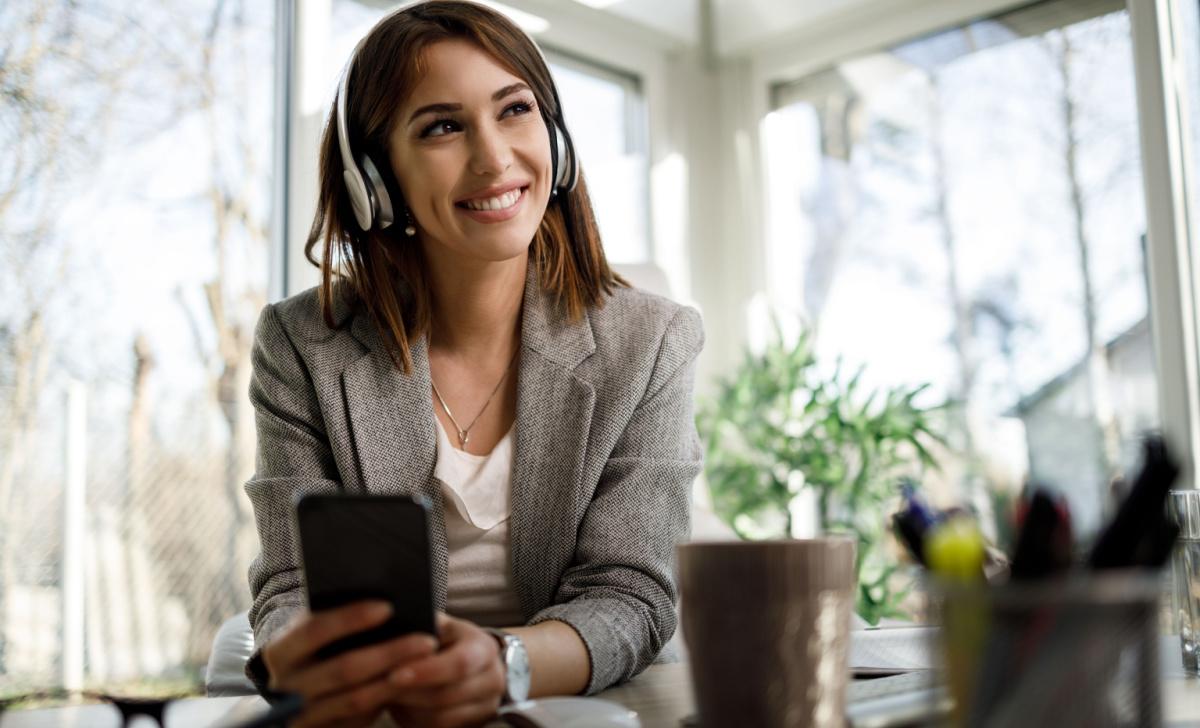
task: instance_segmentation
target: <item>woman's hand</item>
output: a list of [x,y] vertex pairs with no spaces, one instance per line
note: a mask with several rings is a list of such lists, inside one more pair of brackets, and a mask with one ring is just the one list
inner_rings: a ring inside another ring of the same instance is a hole
[[391,606],[384,602],[362,602],[314,614],[306,612],[263,649],[262,657],[269,674],[268,686],[271,690],[299,693],[304,698],[304,708],[299,718],[289,725],[294,727],[344,726],[357,728],[371,724],[397,695],[397,687],[388,680],[389,673],[434,654],[438,644],[431,635],[412,634],[393,640],[353,650],[319,662],[314,655],[320,648],[341,638],[380,625],[391,615]]
[[474,624],[438,613],[438,626],[441,648],[436,654],[412,661],[391,673],[388,680],[396,692],[390,712],[396,723],[407,728],[456,728],[482,725],[495,715],[505,691],[506,675],[500,656],[498,639]]

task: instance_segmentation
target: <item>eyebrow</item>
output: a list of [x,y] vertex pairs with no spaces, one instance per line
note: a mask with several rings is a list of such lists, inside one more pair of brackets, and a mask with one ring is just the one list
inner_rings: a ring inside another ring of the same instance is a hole
[[[409,120],[410,124],[419,117],[425,114],[458,112],[462,110],[462,104],[454,103],[436,103],[421,107],[414,111]],[[528,85],[522,82],[518,82],[503,87],[492,94],[491,101],[498,101],[519,91],[526,90],[531,90]]]

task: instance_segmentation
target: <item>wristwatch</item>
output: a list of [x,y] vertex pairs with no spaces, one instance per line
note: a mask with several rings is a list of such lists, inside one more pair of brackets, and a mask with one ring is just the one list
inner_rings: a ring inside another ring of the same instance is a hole
[[530,685],[530,668],[527,652],[523,642],[518,636],[502,630],[491,628],[484,628],[500,643],[500,658],[504,665],[506,673],[505,693],[503,699],[504,704],[523,702],[528,698]]

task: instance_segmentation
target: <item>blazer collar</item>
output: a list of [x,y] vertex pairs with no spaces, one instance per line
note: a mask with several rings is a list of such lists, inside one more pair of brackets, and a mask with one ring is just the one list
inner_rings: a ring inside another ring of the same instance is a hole
[[570,321],[556,297],[542,289],[537,271],[531,259],[527,269],[522,316],[522,346],[536,351],[549,360],[571,370],[596,351],[589,315],[586,308],[581,319],[574,322]]

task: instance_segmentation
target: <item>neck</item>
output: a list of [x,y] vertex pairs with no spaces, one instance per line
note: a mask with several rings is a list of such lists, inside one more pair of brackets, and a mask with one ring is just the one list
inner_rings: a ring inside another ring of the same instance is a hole
[[432,285],[433,313],[430,347],[450,354],[475,358],[494,356],[510,356],[520,343],[520,322],[528,254],[507,261],[465,265],[457,261],[451,264],[428,257]]

